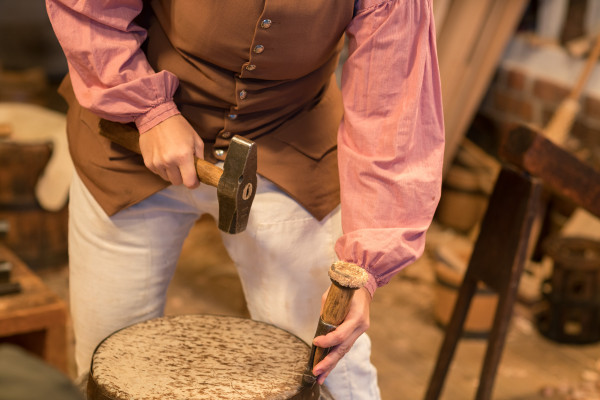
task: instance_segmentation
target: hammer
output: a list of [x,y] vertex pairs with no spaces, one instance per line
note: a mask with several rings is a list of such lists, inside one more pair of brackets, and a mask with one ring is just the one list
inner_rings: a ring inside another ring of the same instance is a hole
[[[362,287],[366,284],[368,277],[367,271],[355,264],[339,261],[332,264],[328,273],[332,282],[328,292],[314,337],[328,334],[337,328],[345,319],[349,311],[351,300],[356,290]],[[303,377],[302,384],[309,387],[315,383],[316,378],[312,372],[314,368],[329,352],[331,348],[325,349],[312,345],[310,356]]]
[[[216,187],[219,205],[219,215],[218,226],[220,230],[233,234],[243,232],[247,225],[250,210],[255,194],[257,183],[257,151],[255,143],[236,134],[230,143],[226,158],[222,169],[211,163],[202,159],[195,158],[195,165],[198,178],[203,183]],[[101,134],[117,144],[140,155],[139,132],[132,126],[101,119],[99,125]]]

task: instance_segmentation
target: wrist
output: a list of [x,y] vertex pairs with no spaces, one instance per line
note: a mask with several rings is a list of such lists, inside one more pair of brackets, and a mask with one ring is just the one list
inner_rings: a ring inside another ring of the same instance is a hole
[[171,100],[160,104],[154,107],[144,114],[141,115],[134,120],[137,128],[140,134],[142,134],[146,132],[165,120],[171,117],[180,113],[175,103]]

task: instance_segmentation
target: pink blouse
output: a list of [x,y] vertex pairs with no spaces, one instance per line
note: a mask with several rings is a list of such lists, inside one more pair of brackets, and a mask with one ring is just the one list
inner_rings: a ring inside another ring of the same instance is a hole
[[[356,15],[346,30],[349,40],[349,55],[343,67],[342,92],[345,112],[338,134],[338,146],[343,234],[336,243],[335,249],[339,259],[360,265],[369,272],[368,290],[372,295],[376,288],[387,283],[395,273],[416,260],[424,251],[425,235],[440,197],[444,136],[441,94],[431,0],[359,0]],[[168,71],[154,72],[140,47],[146,36],[145,30],[132,22],[142,9],[143,0],[106,0],[102,1],[46,0],[48,14],[66,57],[74,90],[80,104],[101,117],[123,123],[134,122],[142,133],[171,116],[180,113],[173,101],[173,95],[178,86],[178,78]]]

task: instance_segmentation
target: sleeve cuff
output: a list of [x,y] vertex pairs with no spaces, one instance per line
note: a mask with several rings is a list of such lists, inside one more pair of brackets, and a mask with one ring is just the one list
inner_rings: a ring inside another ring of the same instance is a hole
[[371,273],[367,272],[368,274],[368,278],[367,282],[364,287],[365,287],[371,296],[372,299],[376,290],[378,286],[375,277]]
[[142,115],[135,119],[135,123],[140,134],[144,133],[168,118],[174,115],[181,114],[177,107],[175,103],[171,100],[160,104],[150,110],[146,113]]

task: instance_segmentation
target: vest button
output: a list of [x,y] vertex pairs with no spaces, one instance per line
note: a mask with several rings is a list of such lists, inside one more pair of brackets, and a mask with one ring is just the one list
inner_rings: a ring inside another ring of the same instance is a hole
[[261,21],[261,28],[266,29],[270,28],[272,24],[272,21],[269,19],[265,19]]
[[226,152],[222,149],[217,149],[214,151],[214,155],[217,157],[222,157],[225,153]]
[[256,69],[256,65],[252,64],[248,64],[245,68],[246,70],[251,71],[255,70]]
[[228,117],[230,120],[234,120],[239,116],[236,114],[229,114]]
[[256,45],[253,50],[253,52],[257,54],[261,54],[264,50],[264,46],[262,45]]
[[230,138],[232,134],[230,133],[232,132],[225,131],[227,132],[223,132],[221,135],[222,138],[226,139]]
[[245,90],[241,90],[239,93],[239,98],[242,100],[246,99],[247,95],[247,91]]

